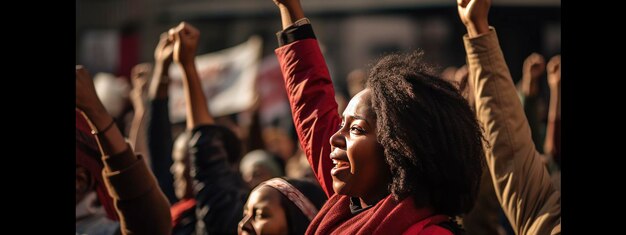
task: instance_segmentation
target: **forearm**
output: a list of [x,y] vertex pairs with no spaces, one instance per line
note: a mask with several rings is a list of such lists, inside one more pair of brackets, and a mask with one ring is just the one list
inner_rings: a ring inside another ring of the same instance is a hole
[[554,156],[555,152],[556,125],[557,119],[560,119],[560,104],[559,100],[560,96],[560,88],[551,88],[549,109],[548,114],[548,120],[546,130],[546,136],[545,140],[544,149],[545,153]]
[[141,97],[141,93],[140,88],[136,87],[131,90],[130,95],[131,102],[134,110],[132,119],[128,138],[131,145],[135,150],[141,152],[146,151],[137,149],[138,140],[138,136],[141,130],[141,126],[143,119],[145,115],[145,106],[143,98]]
[[465,25],[468,33],[468,36],[471,38],[484,34],[489,33],[489,25],[487,20],[486,18],[484,19],[479,20],[472,22],[470,22]]
[[561,90],[560,86],[557,88],[551,88],[550,98],[549,119],[552,120],[560,119],[561,117],[561,101],[560,103],[561,97]]
[[90,107],[82,111],[86,114],[92,129],[98,134],[95,136],[99,146],[102,155],[114,155],[125,151],[128,147],[124,138],[121,132],[117,126],[112,116],[107,112],[102,103],[98,102],[94,107]]
[[281,16],[281,20],[283,29],[285,29],[291,25],[298,20],[304,18],[304,14],[301,5],[299,1],[294,1],[294,2],[287,5],[283,4],[279,4],[279,8]]
[[[170,166],[172,161],[171,156],[173,143],[173,139],[169,114],[168,100],[167,98],[163,100],[156,100],[150,101],[151,108],[150,115],[147,121],[147,126],[148,146],[154,160],[159,162],[168,161]],[[165,170],[169,175],[169,168]]]
[[173,184],[173,177],[170,171],[173,161],[171,156],[172,152],[173,140],[169,115],[168,99],[169,98],[150,100],[150,110],[146,125],[147,125],[147,145],[150,153],[152,170],[159,183],[160,187],[167,197],[172,203],[177,201],[174,191]]
[[161,62],[157,61],[154,68],[153,72],[153,76],[151,80],[148,96],[150,100],[160,99],[164,99],[168,97],[168,92],[169,76],[168,78],[169,70],[169,63]]
[[191,130],[198,126],[213,124],[214,122],[213,117],[210,115],[207,103],[201,84],[195,65],[195,63],[192,59],[192,62],[180,64],[183,71],[183,84],[185,97],[186,99],[187,129]]

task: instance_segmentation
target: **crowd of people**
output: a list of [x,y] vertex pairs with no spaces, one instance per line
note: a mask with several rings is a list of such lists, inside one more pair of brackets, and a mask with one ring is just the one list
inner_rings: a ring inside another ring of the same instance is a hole
[[[349,77],[351,98],[344,104],[338,99],[316,36],[299,0],[274,0],[281,17],[282,29],[277,33],[278,45],[275,54],[280,66],[293,122],[293,133],[284,132],[288,148],[251,148],[230,119],[212,116],[195,63],[200,31],[185,21],[161,34],[152,63],[139,64],[132,70],[129,100],[134,109],[127,128],[120,127],[121,118],[111,114],[98,94],[94,81],[85,67],[76,65],[76,234],[442,234],[505,234],[506,225],[516,234],[561,234],[560,183],[560,55],[554,56],[548,62],[539,54],[531,54],[524,63],[523,76],[518,84],[514,84],[499,43],[496,30],[487,19],[492,0],[457,0],[458,16],[468,32],[463,37],[467,64],[459,68],[451,67],[439,73],[434,65],[425,62],[423,50],[384,55],[368,72],[354,71]],[[172,64],[180,68],[186,107],[185,127],[176,132],[170,120],[169,99],[169,69]],[[549,85],[550,101],[544,105],[539,97],[539,84],[545,74]]]

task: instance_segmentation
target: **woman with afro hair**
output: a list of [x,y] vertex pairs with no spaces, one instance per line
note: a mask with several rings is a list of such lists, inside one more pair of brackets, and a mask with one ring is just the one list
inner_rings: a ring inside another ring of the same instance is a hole
[[298,0],[274,0],[281,12],[283,28],[278,34],[279,48],[275,50],[281,66],[299,140],[319,182],[329,199],[310,224],[306,234],[451,234],[460,232],[452,218],[469,211],[475,200],[484,163],[483,140],[482,131],[474,113],[455,85],[437,77],[432,67],[424,63],[421,52],[388,55],[380,60],[370,71],[365,89],[352,98],[342,115],[338,115],[333,86],[328,70],[309,21],[305,18]]

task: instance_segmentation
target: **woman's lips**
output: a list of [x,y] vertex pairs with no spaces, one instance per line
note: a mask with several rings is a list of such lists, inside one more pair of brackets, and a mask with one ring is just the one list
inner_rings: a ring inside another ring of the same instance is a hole
[[335,165],[331,170],[331,175],[336,176],[341,173],[345,171],[349,171],[350,167],[349,163],[350,162],[333,159],[332,160],[333,164]]

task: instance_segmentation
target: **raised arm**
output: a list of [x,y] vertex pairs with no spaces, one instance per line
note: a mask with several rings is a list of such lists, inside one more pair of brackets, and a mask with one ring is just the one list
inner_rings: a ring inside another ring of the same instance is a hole
[[[335,94],[332,82],[324,59],[310,24],[303,22],[304,16],[299,0],[274,0],[280,10],[284,29],[278,33],[279,47],[275,52],[279,61],[292,111],[292,115],[301,146],[322,188],[329,197],[334,194],[330,172],[333,165],[329,156],[330,152],[330,138],[336,131],[342,121],[337,112],[337,105],[334,98]],[[299,25],[290,25],[297,21]]]
[[146,140],[146,114],[148,111],[146,108],[146,99],[145,88],[149,80],[149,74],[151,73],[152,67],[150,63],[142,63],[142,64],[135,65],[131,71],[131,79],[132,89],[130,92],[130,98],[134,111],[133,119],[132,120],[129,135],[129,141],[134,150],[142,154],[145,158],[149,165],[151,165],[151,160]]
[[560,142],[561,102],[561,62],[560,54],[551,58],[548,64],[548,82],[550,89],[550,100],[548,116],[548,120],[546,132],[546,136],[544,146],[544,153],[552,157],[555,162],[560,166],[561,159],[560,152]]
[[149,108],[148,117],[146,121],[147,131],[147,144],[151,157],[151,164],[152,170],[157,179],[162,190],[172,205],[178,201],[174,188],[174,180],[170,169],[173,163],[172,157],[173,139],[169,114],[169,101],[168,92],[170,80],[168,75],[170,66],[173,60],[173,52],[174,42],[168,38],[168,33],[166,32],[161,34],[159,41],[155,49],[154,56],[154,67],[148,88],[148,102]]
[[241,145],[239,140],[232,131],[225,127],[214,125],[214,119],[210,114],[206,99],[204,95],[195,65],[195,55],[199,37],[199,31],[191,25],[184,22],[170,30],[170,38],[174,38],[174,61],[181,66],[183,73],[183,87],[186,100],[187,114],[187,131],[191,133],[189,147],[190,165],[190,174],[193,178],[193,188],[196,200],[196,213],[197,219],[196,232],[208,232],[208,234],[236,234],[237,226],[242,217],[244,204],[249,190],[238,173],[232,170],[228,163],[227,158],[240,157]]
[[543,126],[540,120],[538,107],[541,101],[541,97],[539,97],[539,83],[542,75],[544,74],[546,65],[543,56],[537,53],[533,53],[524,60],[521,83],[521,89],[522,105],[528,121],[535,146],[538,147],[543,143]]
[[134,154],[131,147],[124,139],[120,131],[115,125],[113,119],[107,112],[96,94],[92,79],[86,70],[81,66],[76,66],[76,108],[82,111],[91,127],[98,142],[105,166],[103,170],[104,179],[110,194],[114,201],[121,224],[121,230],[123,234],[171,234],[171,218],[169,210],[169,204],[160,189],[142,157]]
[[196,28],[182,21],[175,29],[169,30],[170,38],[174,38],[174,61],[179,64],[183,72],[183,87],[186,103],[186,110],[187,130],[191,130],[199,126],[213,124],[214,120],[210,113],[202,88],[195,64],[195,55],[200,33]]
[[500,203],[516,234],[560,234],[560,194],[553,186],[539,154],[535,149],[531,136],[531,132],[520,102],[508,68],[506,64],[494,29],[489,27],[487,17],[490,4],[490,0],[458,0],[458,10],[460,18],[467,28],[468,34],[464,38],[470,75],[470,81],[473,85],[478,119],[482,124],[485,134],[490,146],[486,148],[486,159],[494,183],[495,191]]

